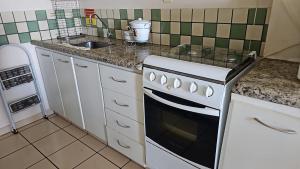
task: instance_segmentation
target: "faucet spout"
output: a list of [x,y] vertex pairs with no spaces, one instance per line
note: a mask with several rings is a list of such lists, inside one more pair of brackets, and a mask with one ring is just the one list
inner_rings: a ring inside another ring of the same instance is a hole
[[92,13],[89,17],[90,23],[92,27],[92,20],[93,16],[96,16],[96,20],[97,18],[100,22],[101,20],[102,25],[108,30],[107,32],[107,36],[109,39],[112,35],[112,34],[109,30],[109,28],[107,24],[95,13],[93,15]]

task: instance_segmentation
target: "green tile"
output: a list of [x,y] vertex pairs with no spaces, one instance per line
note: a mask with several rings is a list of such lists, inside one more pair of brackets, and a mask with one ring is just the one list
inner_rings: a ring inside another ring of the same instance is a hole
[[259,54],[260,56],[261,42],[261,41],[250,41],[250,50],[252,51],[256,51],[258,56]]
[[204,28],[203,32],[203,36],[208,37],[216,37],[217,28],[217,24],[215,23],[204,23],[203,30]]
[[175,46],[180,45],[180,35],[176,35],[172,34],[170,36],[170,44],[171,46]]
[[233,39],[243,39],[241,40],[245,39],[246,33],[246,31],[247,25],[241,24],[233,24],[231,25],[230,38]]
[[20,35],[19,33],[19,38],[21,43],[26,43],[31,41],[31,38],[29,33],[21,33]]
[[64,19],[65,17],[65,11],[62,9],[58,9],[60,10],[55,10],[55,15],[57,19]]
[[203,37],[197,36],[192,36],[191,39],[191,44],[194,45],[202,45],[203,43]]
[[161,19],[161,10],[159,9],[151,9],[151,20],[154,21],[160,21]]
[[104,37],[104,35],[103,28],[97,28],[98,36],[103,37]]
[[[104,27],[108,26],[108,18],[101,18],[101,21],[103,22],[102,25]],[[103,23],[105,24],[104,26]],[[105,26],[105,25],[107,25]]]
[[112,35],[111,34],[111,38],[116,39],[116,36],[115,29],[111,28],[109,30]]
[[188,22],[181,22],[180,25],[180,31],[181,35],[191,35],[192,31],[192,23]]
[[170,22],[160,22],[160,29],[161,33],[168,34],[170,34]]
[[39,31],[39,29],[38,22],[36,21],[27,21],[27,24],[29,32],[34,32]]
[[114,19],[114,28],[118,30],[121,30],[121,20],[119,19]]
[[250,40],[245,40],[244,42],[243,49],[246,50],[250,50]]
[[267,13],[267,8],[257,8],[256,16],[255,20],[255,24],[265,24],[266,17]]
[[120,14],[120,19],[125,19],[123,20],[128,19],[127,9],[121,9],[119,10]]
[[16,25],[16,23],[5,23],[3,24],[4,28],[6,34],[14,34],[18,33]]
[[86,18],[85,17],[81,17],[81,24],[82,26],[86,26]]
[[8,44],[8,41],[6,35],[0,35],[0,46],[3,45]]
[[143,18],[143,10],[141,9],[134,9],[134,17],[135,19],[142,18]]
[[47,17],[46,10],[37,10],[36,12],[35,10],[36,17],[38,21],[43,20],[47,20]]
[[80,13],[80,9],[72,9],[73,18],[74,17],[76,18],[81,17]]
[[248,11],[248,19],[247,23],[250,24],[254,24],[255,15],[256,9],[254,8],[250,8]]
[[48,22],[48,26],[50,30],[57,29],[58,27],[56,19],[49,19]]
[[66,20],[66,24],[67,28],[75,27],[75,23],[73,18],[67,18]]
[[216,38],[216,44],[215,42],[216,47],[225,48],[229,48],[229,39],[227,38]]
[[268,26],[266,23],[263,28],[262,37],[262,41],[265,42],[267,37]]

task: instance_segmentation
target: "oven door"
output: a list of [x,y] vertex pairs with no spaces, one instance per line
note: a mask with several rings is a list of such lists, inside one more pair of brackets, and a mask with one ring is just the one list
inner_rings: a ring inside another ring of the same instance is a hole
[[181,98],[170,95],[157,91],[148,89],[144,89],[145,124],[146,133],[146,137],[155,142],[155,143],[180,157],[186,161],[191,163],[209,168],[214,168],[217,142],[219,119],[219,111]]

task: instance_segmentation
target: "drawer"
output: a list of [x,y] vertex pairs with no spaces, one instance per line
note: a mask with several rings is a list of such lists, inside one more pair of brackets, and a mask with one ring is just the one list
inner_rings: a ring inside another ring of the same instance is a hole
[[125,116],[137,121],[141,123],[144,123],[144,117],[142,100],[138,100],[131,97],[120,94],[107,89],[105,89],[103,90],[104,96],[104,101],[105,107],[109,109],[119,113]]
[[107,88],[125,95],[130,96],[137,98],[142,99],[142,92],[143,94],[142,87],[142,75],[130,72],[129,72],[119,69],[106,66],[100,65],[100,70],[101,80],[104,88]]
[[139,164],[143,166],[145,166],[145,157],[144,146],[130,139],[123,135],[108,127],[107,128],[108,142],[109,146],[110,146],[128,157]]
[[141,124],[133,120],[126,117],[122,116],[117,113],[110,110],[106,109],[107,123],[108,126],[113,129],[138,142],[141,144],[144,144],[144,138],[145,140],[144,131],[144,126]]

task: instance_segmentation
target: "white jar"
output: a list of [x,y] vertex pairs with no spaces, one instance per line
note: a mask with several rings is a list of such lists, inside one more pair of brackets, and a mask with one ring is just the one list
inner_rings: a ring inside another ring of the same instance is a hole
[[137,42],[143,43],[148,42],[149,38],[150,30],[151,26],[151,22],[146,20],[142,20],[142,18],[138,18],[138,20],[131,21],[129,24],[131,29],[134,33],[134,40]]

